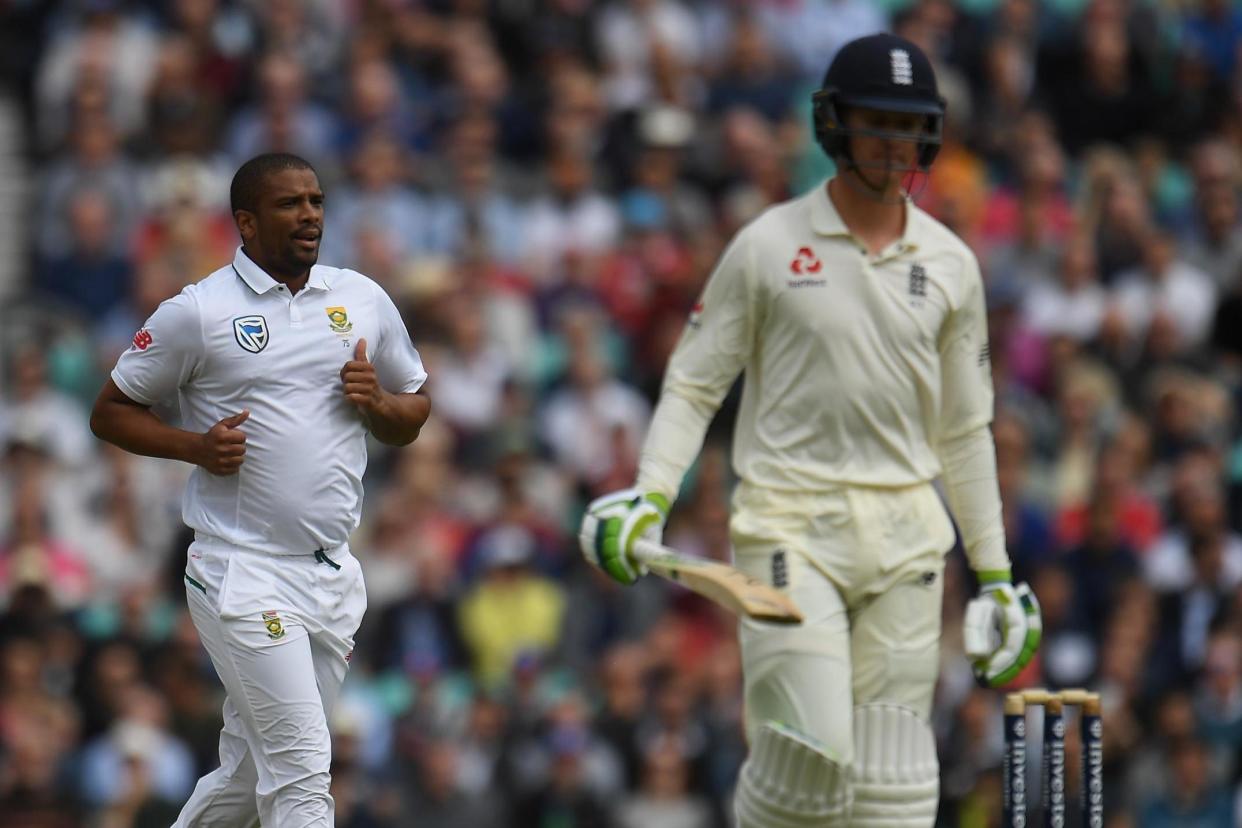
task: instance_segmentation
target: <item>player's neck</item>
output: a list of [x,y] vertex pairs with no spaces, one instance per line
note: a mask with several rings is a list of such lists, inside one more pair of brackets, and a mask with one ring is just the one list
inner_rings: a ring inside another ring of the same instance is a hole
[[828,196],[850,233],[863,244],[871,255],[877,255],[904,234],[906,218],[906,200],[883,194],[872,194],[864,190],[865,185],[861,182],[844,180],[843,176],[853,174],[846,171],[828,182]]
[[310,269],[308,268],[296,275],[284,272],[275,264],[251,250],[243,243],[242,250],[245,255],[266,274],[274,280],[284,285],[289,291],[291,295],[296,295],[306,284],[309,277]]

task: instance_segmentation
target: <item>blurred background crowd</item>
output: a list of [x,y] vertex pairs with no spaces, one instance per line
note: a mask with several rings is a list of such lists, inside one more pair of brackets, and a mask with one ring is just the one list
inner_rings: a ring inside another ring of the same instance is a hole
[[[114,360],[156,304],[230,260],[237,241],[226,201],[231,172],[260,150],[292,150],[315,163],[328,196],[322,263],[354,268],[380,281],[399,304],[430,371],[434,417],[411,448],[373,447],[364,521],[352,545],[366,572],[371,602],[341,704],[332,717],[337,824],[345,828],[712,828],[729,824],[728,796],[744,751],[734,621],[694,597],[649,578],[625,590],[580,563],[573,531],[589,497],[629,484],[666,358],[711,267],[731,234],[766,207],[818,184],[832,169],[809,135],[809,95],[842,42],[885,28],[917,41],[934,59],[949,107],[944,149],[918,201],[976,249],[986,276],[997,401],[996,439],[1010,553],[1044,604],[1046,645],[1020,684],[1095,687],[1104,697],[1108,828],[1242,826],[1242,215],[1242,10],[1225,0],[231,0],[0,0],[0,725],[0,827],[167,827],[199,775],[214,766],[222,692],[184,609],[183,465],[127,456],[92,439],[86,413]],[[959,642],[961,608],[974,588],[960,552],[953,552],[946,585],[943,673],[934,715],[943,771],[941,825],[980,828],[999,824],[1000,695],[975,688]],[[728,454],[736,390],[717,419],[666,531],[670,545],[727,560]]]

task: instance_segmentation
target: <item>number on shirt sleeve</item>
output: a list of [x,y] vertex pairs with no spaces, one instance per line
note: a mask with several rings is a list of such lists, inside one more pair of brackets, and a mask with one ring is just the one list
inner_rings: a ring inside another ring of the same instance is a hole
[[110,376],[123,393],[138,403],[150,406],[174,398],[180,387],[187,383],[202,359],[203,349],[200,319],[196,302],[185,292],[163,302],[135,335],[130,347],[121,356]]

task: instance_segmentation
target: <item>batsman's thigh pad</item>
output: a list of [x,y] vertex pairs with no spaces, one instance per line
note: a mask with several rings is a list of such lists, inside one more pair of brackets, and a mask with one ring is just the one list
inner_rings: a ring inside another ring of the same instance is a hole
[[743,670],[748,739],[755,744],[759,727],[769,721],[785,722],[822,743],[847,763],[852,755],[852,709],[849,619],[845,604],[836,586],[791,549],[775,545],[758,549],[737,550],[737,567],[764,583],[772,583],[773,569],[807,617],[802,624],[790,626],[745,619],[738,624]]
[[910,561],[899,570],[871,585],[876,591],[865,600],[853,619],[851,632],[852,684],[855,705],[881,701],[904,705],[926,720],[929,716],[940,664],[941,609],[943,592],[943,559],[936,553]]
[[882,702],[859,705],[854,711],[855,750],[852,772],[853,807],[850,824],[856,828],[930,828],[935,822],[939,796],[939,772],[934,737],[927,723],[906,706]]
[[768,722],[759,727],[749,755],[740,772],[734,802],[738,828],[844,828],[847,824],[850,802],[850,769],[847,763],[839,761],[830,756],[827,748],[812,737],[784,724]]

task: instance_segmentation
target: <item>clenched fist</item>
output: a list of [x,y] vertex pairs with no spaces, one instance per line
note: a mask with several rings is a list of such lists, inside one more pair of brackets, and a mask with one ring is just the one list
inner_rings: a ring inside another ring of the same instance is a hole
[[223,418],[202,435],[199,456],[195,463],[214,475],[224,476],[236,474],[244,461],[246,436],[237,428],[251,416],[248,410],[244,410],[239,413]]
[[366,357],[366,338],[360,338],[356,346],[353,360],[346,362],[340,373],[346,398],[351,402],[364,414],[380,405],[382,398],[382,390],[377,378],[374,367]]

